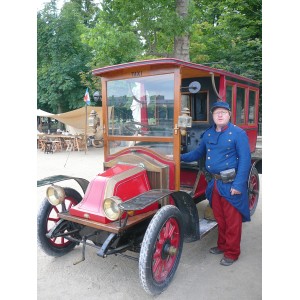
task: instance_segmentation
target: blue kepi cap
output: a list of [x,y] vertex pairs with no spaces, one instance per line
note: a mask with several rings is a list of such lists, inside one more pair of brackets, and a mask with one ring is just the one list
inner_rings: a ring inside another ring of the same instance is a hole
[[223,108],[229,110],[227,111],[231,111],[230,107],[228,103],[223,101],[216,101],[218,102],[214,102],[212,106],[210,112],[211,110],[211,114],[216,108]]

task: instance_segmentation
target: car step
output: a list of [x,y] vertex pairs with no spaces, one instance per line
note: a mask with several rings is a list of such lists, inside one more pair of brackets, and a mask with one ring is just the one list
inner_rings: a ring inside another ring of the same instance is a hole
[[217,226],[217,222],[212,220],[202,219],[200,220],[199,221],[200,238],[201,239],[206,235],[213,229]]

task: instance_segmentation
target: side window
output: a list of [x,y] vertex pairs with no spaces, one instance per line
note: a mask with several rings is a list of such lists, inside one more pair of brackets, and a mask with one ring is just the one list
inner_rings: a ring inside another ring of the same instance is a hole
[[207,108],[208,100],[208,92],[206,91],[201,91],[200,93],[192,94],[191,95],[191,112],[192,120],[195,121],[208,121],[208,106]]
[[236,107],[236,124],[244,124],[245,122],[245,89],[240,87],[237,87]]
[[226,88],[226,101],[229,105],[232,111],[233,108],[232,107],[233,91],[233,86],[231,85],[227,85]]
[[256,120],[255,119],[256,113],[255,115],[256,108],[255,106],[256,92],[251,90],[249,92],[249,98],[248,115],[248,124],[254,124]]

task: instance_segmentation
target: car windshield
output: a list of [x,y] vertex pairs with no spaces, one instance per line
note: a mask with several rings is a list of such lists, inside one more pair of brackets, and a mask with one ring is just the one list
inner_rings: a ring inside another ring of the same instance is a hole
[[[126,79],[109,81],[107,83],[107,101],[109,121],[109,128],[108,135],[113,136],[131,136],[142,137],[146,136],[169,137],[173,137],[174,109],[174,74],[159,75]],[[144,142],[138,143],[141,146],[153,147],[156,143]],[[127,147],[131,145],[128,141],[120,142],[118,146],[123,145]],[[164,144],[166,150],[169,146]],[[112,142],[110,148],[112,152]]]

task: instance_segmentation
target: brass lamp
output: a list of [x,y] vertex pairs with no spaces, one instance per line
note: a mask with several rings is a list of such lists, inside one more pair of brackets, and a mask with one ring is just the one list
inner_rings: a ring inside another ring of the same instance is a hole
[[178,119],[178,126],[180,129],[181,135],[184,136],[186,135],[186,128],[188,127],[192,127],[192,117],[190,115],[190,110],[186,107],[182,109],[182,114]]

